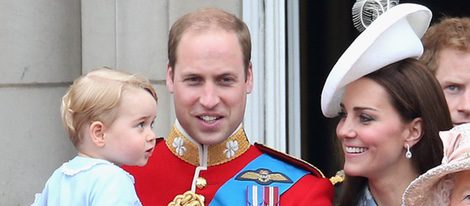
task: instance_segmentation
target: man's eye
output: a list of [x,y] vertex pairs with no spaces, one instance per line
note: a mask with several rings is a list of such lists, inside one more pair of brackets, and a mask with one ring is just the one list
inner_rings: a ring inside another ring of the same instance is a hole
[[235,81],[235,79],[231,77],[224,77],[220,79],[219,82],[222,86],[223,85],[227,86],[232,85]]
[[444,86],[444,90],[450,93],[455,93],[453,94],[458,93],[461,89],[461,87],[457,85],[449,85],[445,87]]
[[191,77],[184,79],[184,83],[185,82],[190,85],[196,85],[200,84],[201,80],[200,78],[196,77]]

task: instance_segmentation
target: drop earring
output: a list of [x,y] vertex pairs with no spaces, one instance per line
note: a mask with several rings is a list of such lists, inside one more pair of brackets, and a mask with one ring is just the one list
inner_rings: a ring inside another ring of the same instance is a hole
[[407,152],[406,150],[405,156],[407,159],[411,159],[412,155],[412,153],[411,153],[409,144],[406,144]]

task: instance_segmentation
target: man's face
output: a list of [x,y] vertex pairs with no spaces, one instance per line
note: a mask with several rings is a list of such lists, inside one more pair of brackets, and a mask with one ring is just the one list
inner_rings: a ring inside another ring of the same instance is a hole
[[[251,65],[245,77],[245,70],[243,62],[243,55],[236,34],[219,29],[213,29],[208,31],[198,32],[189,29],[183,35],[177,49],[177,60],[174,68],[168,67],[166,77],[167,87],[174,97],[176,116],[181,125],[190,136],[200,143],[209,145],[220,143],[229,137],[242,122],[246,103],[246,96],[252,89],[252,72]],[[171,73],[173,70],[173,78]]]
[[470,122],[470,52],[464,52],[453,49],[445,49],[440,52],[438,63],[438,67],[436,72],[436,76],[444,92],[452,119],[453,124],[456,125]]

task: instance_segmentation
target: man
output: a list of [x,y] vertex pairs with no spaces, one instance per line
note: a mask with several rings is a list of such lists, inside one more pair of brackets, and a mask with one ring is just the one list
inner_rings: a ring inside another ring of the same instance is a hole
[[167,88],[173,94],[177,121],[167,138],[157,141],[157,146],[147,166],[140,168],[126,168],[134,176],[137,193],[144,205],[166,205],[173,200],[172,205],[184,205],[191,201],[195,201],[194,205],[284,205],[331,205],[333,193],[332,185],[319,170],[304,162],[257,144],[251,146],[245,134],[242,123],[245,110],[247,94],[251,92],[253,85],[253,78],[251,61],[251,42],[248,29],[244,22],[233,15],[218,9],[205,9],[186,14],[175,22],[170,31],[168,45],[168,61],[166,77]]
[[457,125],[470,122],[470,18],[455,18],[445,17],[439,22],[430,27],[423,37],[424,53],[421,59],[435,75],[441,85],[444,92],[452,119],[453,124]]

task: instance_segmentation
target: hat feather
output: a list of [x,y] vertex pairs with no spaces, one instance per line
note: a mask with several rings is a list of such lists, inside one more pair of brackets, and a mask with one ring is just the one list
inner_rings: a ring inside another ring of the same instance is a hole
[[352,8],[353,23],[356,28],[361,32],[365,30],[375,19],[390,8],[399,4],[399,0],[357,0],[354,4]]

